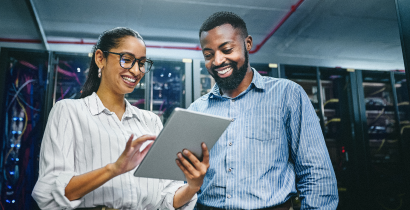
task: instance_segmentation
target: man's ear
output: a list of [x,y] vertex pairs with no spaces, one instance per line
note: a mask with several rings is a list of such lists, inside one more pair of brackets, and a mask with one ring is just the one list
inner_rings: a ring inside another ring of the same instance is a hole
[[246,49],[248,52],[252,49],[253,43],[253,41],[251,35],[248,35],[245,39]]
[[101,69],[104,67],[104,62],[103,62],[105,58],[104,55],[104,53],[99,49],[97,49],[95,53],[95,62],[97,66]]

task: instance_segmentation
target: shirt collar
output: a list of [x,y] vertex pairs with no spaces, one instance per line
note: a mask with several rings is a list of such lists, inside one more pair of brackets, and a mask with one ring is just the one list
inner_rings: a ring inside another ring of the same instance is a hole
[[[87,107],[92,115],[97,115],[103,112],[107,114],[112,114],[111,111],[106,108],[98,96],[94,91],[90,96],[85,97],[84,100],[87,106]],[[125,99],[126,109],[123,117],[128,117],[130,118],[134,116],[139,120],[140,120],[140,111],[138,108],[134,108],[128,101],[129,100]]]
[[[252,68],[254,75],[253,73],[253,78],[250,85],[251,86],[253,85],[255,88],[260,89],[265,89],[265,85],[263,82],[263,76],[258,73],[254,68]],[[214,95],[217,96],[221,97],[219,86],[216,84],[215,84],[208,95],[208,98],[212,98]],[[250,90],[250,87],[248,87],[247,90],[244,91],[244,93],[242,93],[238,96],[242,95]]]

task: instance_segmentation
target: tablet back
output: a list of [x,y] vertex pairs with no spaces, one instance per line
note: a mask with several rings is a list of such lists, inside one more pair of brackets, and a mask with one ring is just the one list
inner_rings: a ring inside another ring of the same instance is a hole
[[138,177],[142,177],[177,180],[186,180],[184,174],[177,165],[175,161],[177,158],[177,153],[182,151],[184,149],[188,149],[198,157],[202,156],[201,142],[205,142],[209,150],[210,150],[231,122],[232,119],[195,112],[180,108],[175,108],[175,109],[166,123],[163,129],[156,139],[145,157],[134,173],[134,176]]

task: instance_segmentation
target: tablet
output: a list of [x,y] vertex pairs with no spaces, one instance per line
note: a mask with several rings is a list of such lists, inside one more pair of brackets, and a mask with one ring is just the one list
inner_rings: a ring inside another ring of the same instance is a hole
[[202,152],[201,143],[205,142],[209,150],[210,150],[229,125],[232,119],[192,111],[176,107],[165,124],[163,129],[157,137],[147,154],[135,171],[133,176],[162,179],[181,180],[186,181],[185,176],[176,163],[177,153],[185,149],[189,150],[198,157],[202,157]]

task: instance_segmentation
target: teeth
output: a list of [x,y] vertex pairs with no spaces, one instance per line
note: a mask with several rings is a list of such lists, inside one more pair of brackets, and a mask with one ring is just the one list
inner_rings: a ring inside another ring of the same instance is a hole
[[130,82],[134,83],[137,81],[134,79],[132,79],[128,77],[122,77],[123,79]]
[[233,68],[227,68],[227,69],[222,71],[218,71],[218,74],[222,74],[221,75],[225,74],[231,70]]

